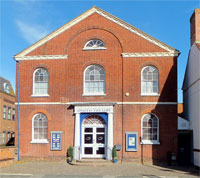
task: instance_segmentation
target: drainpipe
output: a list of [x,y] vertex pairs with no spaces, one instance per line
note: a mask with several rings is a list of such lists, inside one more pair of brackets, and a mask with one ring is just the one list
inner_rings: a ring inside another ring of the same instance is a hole
[[20,124],[19,111],[20,111],[19,106],[19,98],[20,84],[20,61],[18,61],[15,59],[13,59],[17,62],[15,63],[18,63],[18,91],[17,104],[18,102],[17,109],[17,114],[18,128],[18,162],[20,159]]
[[20,126],[19,111],[19,98],[20,84],[20,61],[16,61],[18,62],[18,109],[17,107],[18,111],[17,110],[18,114],[18,162],[20,159]]

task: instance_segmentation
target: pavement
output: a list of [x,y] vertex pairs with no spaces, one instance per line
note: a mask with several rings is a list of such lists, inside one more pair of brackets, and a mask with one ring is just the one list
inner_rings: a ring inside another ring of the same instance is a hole
[[21,161],[9,167],[0,168],[0,178],[200,178],[200,172],[192,167],[188,167],[168,166],[164,165],[160,166],[150,165],[143,165],[135,163],[112,164],[104,165],[96,165],[92,166],[84,165],[70,165],[63,161],[56,162],[52,161],[49,162],[45,161],[39,161],[25,162]]

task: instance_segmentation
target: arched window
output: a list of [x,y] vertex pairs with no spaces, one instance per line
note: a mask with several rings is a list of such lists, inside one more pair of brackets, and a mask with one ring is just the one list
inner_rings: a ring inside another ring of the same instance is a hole
[[141,136],[142,134],[142,142],[145,143],[154,144],[159,143],[159,122],[157,117],[153,114],[149,113],[150,114],[145,114],[142,118],[142,123],[141,121],[142,127],[141,126],[142,130]]
[[41,114],[43,113],[39,113],[35,115],[34,116],[32,122],[32,142],[41,143],[45,143],[49,141],[47,141],[48,137],[48,120],[46,116],[47,115]]
[[98,39],[93,39],[89,41],[85,44],[85,45],[83,49],[86,50],[95,50],[102,49],[106,49],[103,41],[102,41]]
[[10,88],[8,83],[4,83],[4,90],[6,93],[10,93]]
[[105,94],[105,73],[103,67],[102,67],[98,65],[91,65],[85,69],[84,76],[84,94],[89,95],[98,95]]
[[33,76],[33,95],[34,95],[38,96],[36,95],[43,96],[48,95],[48,84],[49,76],[48,71],[44,68],[39,68],[35,70]]
[[154,95],[158,94],[158,72],[157,68],[156,68],[153,66],[147,66],[143,68],[141,74],[141,94]]

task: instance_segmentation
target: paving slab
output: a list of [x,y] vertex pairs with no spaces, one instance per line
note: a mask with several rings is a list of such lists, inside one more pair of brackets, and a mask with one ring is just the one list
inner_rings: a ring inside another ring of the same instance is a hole
[[[192,168],[171,166],[171,167],[164,166],[144,165],[133,163],[114,164],[110,164],[107,166],[102,166],[98,165],[94,166],[78,166],[70,165],[65,162],[56,162],[50,161],[52,162],[42,161],[34,162],[28,161],[30,162],[21,162],[17,164],[4,168],[0,168],[0,176],[7,176],[1,173],[18,174],[24,174],[24,177],[26,178],[25,176],[33,178],[47,178],[47,176],[51,177],[56,176],[59,178],[66,178],[71,177],[73,178],[80,177],[86,178],[86,177],[90,178],[94,177],[95,178],[146,178],[161,178],[195,178],[200,177],[198,171]],[[31,174],[34,176],[25,175],[26,174]]]

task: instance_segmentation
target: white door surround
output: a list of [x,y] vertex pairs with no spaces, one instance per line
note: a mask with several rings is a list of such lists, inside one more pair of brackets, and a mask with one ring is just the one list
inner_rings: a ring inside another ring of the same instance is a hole
[[[75,160],[79,160],[86,155],[83,154],[81,139],[81,135],[83,136],[81,132],[81,124],[80,117],[81,113],[93,113],[91,114],[100,113],[107,113],[108,117],[107,124],[107,133],[105,136],[107,135],[107,138],[104,139],[106,140],[105,147],[105,156],[107,160],[112,160],[112,156],[113,140],[113,105],[107,106],[98,106],[100,105],[93,106],[95,105],[89,106],[76,106],[75,104],[74,108],[75,118],[75,125],[74,144],[74,158]],[[95,129],[93,133],[96,137],[96,128],[100,127],[101,126],[97,124],[94,128]],[[94,149],[96,148],[96,144],[93,148]],[[93,155],[94,157],[98,155]],[[93,141],[96,143],[96,140]],[[87,144],[86,146],[88,146]],[[100,145],[99,147],[101,147]]]

